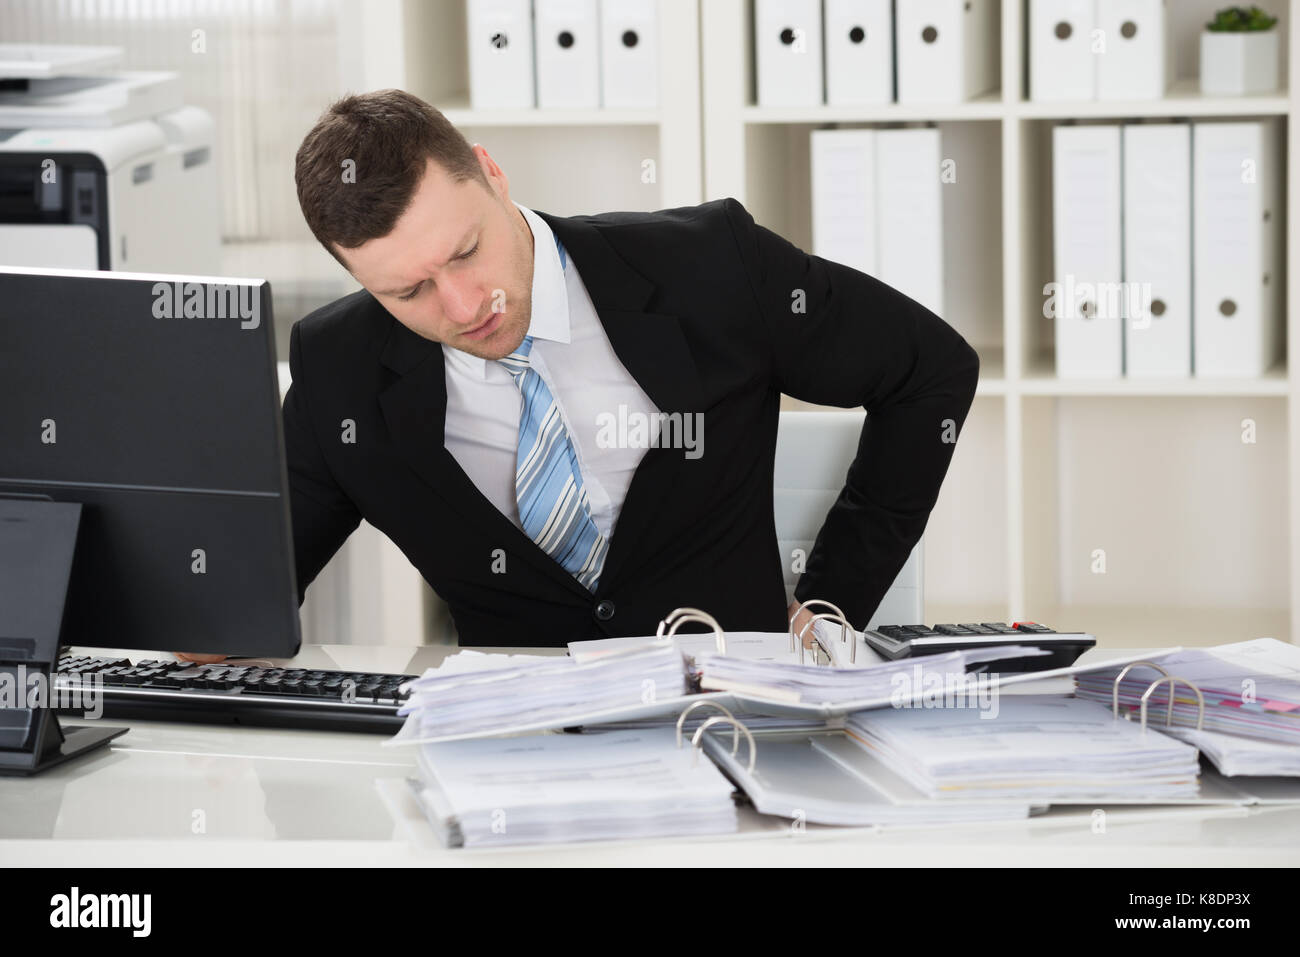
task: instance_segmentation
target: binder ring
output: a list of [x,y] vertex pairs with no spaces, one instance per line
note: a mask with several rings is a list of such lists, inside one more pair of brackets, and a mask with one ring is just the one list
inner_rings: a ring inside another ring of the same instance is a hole
[[[750,731],[744,724],[733,717],[714,716],[706,720],[696,731],[692,739],[692,767],[697,766],[700,747],[700,742],[705,731],[714,724],[727,723],[732,725],[744,734],[749,745],[749,761],[747,767],[747,773],[753,774],[756,760],[756,746],[753,736]],[[733,743],[732,754],[736,755],[738,748],[738,743],[733,735]]]
[[841,643],[848,642],[850,646],[850,661],[855,664],[856,658],[856,636],[851,637],[846,619],[839,615],[828,613],[821,613],[813,616],[804,626],[799,633],[799,646],[801,650],[800,658],[801,664],[803,659],[802,650],[804,646],[803,639],[809,628],[813,627],[816,621],[826,619],[839,621],[842,627],[841,636]]
[[1198,702],[1198,718],[1196,728],[1198,732],[1203,730],[1203,723],[1205,708],[1204,696],[1199,688],[1193,682],[1177,676],[1167,675],[1151,683],[1144,693],[1141,700],[1141,721],[1142,731],[1146,731],[1148,701],[1150,696],[1155,689],[1166,681],[1170,683],[1170,689],[1166,721],[1166,727],[1171,727],[1176,685],[1181,683],[1187,686],[1196,694]]
[[725,635],[718,621],[711,615],[699,609],[684,607],[673,610],[665,619],[661,620],[656,632],[656,637],[670,637],[676,634],[679,627],[684,624],[691,622],[701,623],[709,626],[713,630],[717,648],[718,654],[726,654]]
[[816,605],[826,607],[840,616],[840,623],[844,629],[840,636],[842,641],[848,635],[849,619],[840,609],[840,605],[834,605],[822,598],[810,598],[796,609],[785,627],[789,628],[790,636],[790,650],[794,651],[794,644],[798,639],[794,632],[794,620],[800,616],[800,612]]
[[700,609],[692,607],[679,607],[670,612],[660,623],[657,635],[664,635],[663,629],[680,616],[688,614],[702,616],[713,622],[718,629],[721,630],[720,625],[717,625],[716,620],[708,613]]
[[[692,710],[702,707],[713,707],[724,713],[729,718],[735,719],[731,711],[721,704],[710,700],[699,700],[692,703],[683,710],[676,723],[676,747],[680,749],[682,745],[682,732],[685,720]],[[739,727],[733,729],[733,754],[737,750],[739,741]]]
[[1133,668],[1144,665],[1153,669],[1168,677],[1168,673],[1159,665],[1149,660],[1139,660],[1128,664],[1119,672],[1112,685],[1112,708],[1114,717],[1117,721],[1119,717],[1118,707],[1119,701],[1119,686],[1121,681]]

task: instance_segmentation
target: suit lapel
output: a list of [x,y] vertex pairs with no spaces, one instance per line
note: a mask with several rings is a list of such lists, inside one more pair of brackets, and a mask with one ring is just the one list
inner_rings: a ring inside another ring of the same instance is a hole
[[[398,452],[425,483],[492,540],[511,545],[511,553],[520,556],[568,590],[588,601],[592,594],[493,505],[472,482],[445,445],[446,382],[442,346],[415,333],[394,319],[380,361],[401,376],[379,394],[379,403]],[[484,555],[481,560],[486,563],[490,556]]]
[[[623,260],[594,226],[578,218],[564,218],[536,211],[558,236],[577,267],[612,346],[623,365],[661,412],[702,412],[702,389],[698,372],[677,316],[643,310],[657,287]],[[659,507],[671,486],[682,450],[659,447],[647,449],[635,473],[614,528],[599,588],[601,592],[617,588],[624,575],[636,573],[630,558],[645,545],[645,537],[656,529]]]

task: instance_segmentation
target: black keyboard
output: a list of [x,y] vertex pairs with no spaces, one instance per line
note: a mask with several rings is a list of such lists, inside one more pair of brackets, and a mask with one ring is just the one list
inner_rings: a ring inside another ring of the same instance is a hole
[[[394,734],[405,720],[396,714],[408,695],[400,686],[418,676],[256,666],[235,660],[205,666],[178,661],[100,657],[65,655],[58,661],[56,687],[67,686],[66,676],[80,676],[81,682],[98,675],[104,719],[115,720],[134,719],[212,723]],[[59,711],[68,718],[83,717],[83,711],[78,708]]]
[[1022,621],[1008,625],[1002,622],[938,624],[931,628],[924,625],[888,625],[864,632],[864,640],[881,655],[892,660],[915,656],[1014,644],[1038,647],[1050,653],[1046,655],[988,663],[987,670],[1009,672],[1046,670],[1072,665],[1084,651],[1095,646],[1095,637],[1084,633],[1060,633],[1049,627],[1036,622]]

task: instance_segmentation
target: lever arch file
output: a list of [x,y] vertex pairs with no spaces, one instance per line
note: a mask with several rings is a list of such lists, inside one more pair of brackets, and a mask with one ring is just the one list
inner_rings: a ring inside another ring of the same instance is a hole
[[993,0],[909,0],[895,4],[898,103],[951,102],[967,101],[995,88],[998,83],[997,38],[998,4]]
[[1172,81],[1174,60],[1166,18],[1166,0],[1096,0],[1096,23],[1103,45],[1096,57],[1096,99],[1107,100],[1160,99]]
[[871,274],[940,315],[944,313],[943,219],[941,186],[941,132],[936,128],[885,130],[817,130],[811,134],[813,254]]
[[1128,125],[1123,128],[1123,216],[1125,300],[1124,329],[1125,372],[1128,377],[1188,377],[1191,373],[1191,132],[1188,123]]
[[824,103],[822,55],[822,0],[755,0],[755,30],[754,37],[758,104],[764,106],[814,106]]
[[1032,101],[1093,100],[1096,95],[1097,56],[1093,52],[1093,31],[1097,25],[1095,0],[1036,0],[1028,4],[1029,96]]
[[1123,372],[1121,318],[1123,310],[1121,239],[1121,138],[1118,124],[1058,126],[1053,129],[1053,219],[1054,281],[1056,285],[1055,348],[1057,376],[1063,378],[1094,377],[1119,377]]
[[893,25],[890,0],[825,0],[825,68],[826,102],[831,105],[855,105],[888,103],[894,100],[894,70]]
[[600,104],[600,79],[598,13],[597,0],[534,0],[536,49],[537,94],[538,106],[544,108],[597,108]]
[[600,0],[602,106],[609,108],[656,108],[659,104],[659,61],[658,0]]
[[1268,370],[1279,357],[1282,236],[1280,126],[1276,119],[1237,122],[1200,122],[1193,124],[1193,233],[1194,265],[1193,368],[1197,377],[1258,377]]
[[467,41],[470,77],[470,101],[473,109],[529,109],[535,106],[533,17],[530,0],[476,0],[467,5]]

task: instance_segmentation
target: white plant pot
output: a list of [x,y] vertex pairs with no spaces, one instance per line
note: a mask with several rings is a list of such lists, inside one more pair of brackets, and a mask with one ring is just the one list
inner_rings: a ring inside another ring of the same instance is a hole
[[1236,96],[1275,93],[1278,89],[1278,32],[1276,28],[1265,31],[1233,32],[1201,31],[1200,84],[1202,93],[1209,95]]

